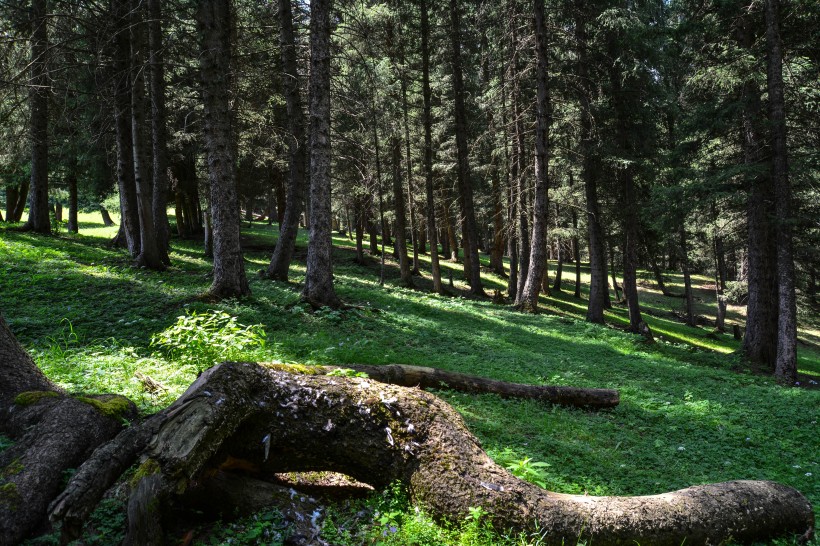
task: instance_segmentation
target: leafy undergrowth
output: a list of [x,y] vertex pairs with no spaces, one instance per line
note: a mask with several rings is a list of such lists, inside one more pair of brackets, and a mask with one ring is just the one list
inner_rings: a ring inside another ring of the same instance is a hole
[[[51,379],[72,392],[117,392],[132,398],[147,412],[167,405],[189,385],[199,369],[224,356],[203,350],[177,353],[150,341],[187,325],[185,317],[220,316],[235,320],[231,328],[252,327],[260,340],[224,350],[231,359],[267,360],[310,364],[395,363],[423,365],[517,382],[620,389],[622,405],[611,411],[594,412],[545,406],[533,402],[447,392],[437,393],[458,409],[492,457],[549,490],[595,495],[653,494],[701,483],[738,479],[770,479],[799,488],[820,510],[820,389],[783,388],[768,377],[745,371],[733,336],[685,326],[670,314],[681,309],[682,299],[663,297],[645,277],[640,292],[648,321],[660,342],[650,345],[620,329],[627,312],[618,306],[607,314],[609,328],[584,323],[585,301],[572,298],[570,273],[565,269],[565,292],[542,299],[543,315],[523,315],[506,306],[464,298],[459,265],[443,262],[446,277],[453,270],[455,297],[443,297],[395,286],[399,277],[391,265],[386,287],[378,287],[378,261],[366,266],[354,264],[350,240],[336,236],[335,275],[338,294],[357,309],[312,311],[298,303],[305,263],[297,262],[291,268],[291,284],[263,280],[254,273],[266,266],[276,230],[260,224],[244,231],[255,250],[246,254],[252,297],[209,304],[197,298],[209,285],[209,267],[196,241],[174,241],[173,266],[164,274],[133,268],[127,255],[104,244],[116,228],[104,228],[81,216],[81,235],[48,239],[0,229],[0,306],[13,329]],[[538,544],[538,536],[501,538],[489,532],[484,514],[446,525],[434,524],[423,510],[394,500],[388,520],[371,500],[373,516],[361,518],[362,507],[340,505],[331,509],[323,531],[333,544]],[[799,369],[811,381],[820,381],[817,315],[803,309]],[[226,523],[208,530],[204,543],[270,544],[284,532],[270,515],[267,535],[254,537]],[[699,315],[714,317],[714,298],[705,277],[696,277]],[[488,292],[505,287],[505,280],[487,273]],[[728,323],[742,321],[742,308],[732,307]],[[149,393],[144,375],[162,384]],[[668,280],[672,291],[683,291],[672,273]],[[304,256],[304,234],[297,243],[297,256]]]

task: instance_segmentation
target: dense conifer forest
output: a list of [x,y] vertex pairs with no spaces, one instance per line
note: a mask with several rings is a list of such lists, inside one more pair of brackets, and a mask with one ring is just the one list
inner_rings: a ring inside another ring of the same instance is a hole
[[820,499],[820,300],[820,7],[816,0],[530,1],[169,0],[1,0],[0,22],[0,544],[618,544],[809,543]]

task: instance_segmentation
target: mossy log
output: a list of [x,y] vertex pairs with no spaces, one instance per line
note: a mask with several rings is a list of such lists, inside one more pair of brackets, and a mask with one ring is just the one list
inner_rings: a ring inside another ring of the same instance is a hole
[[186,491],[203,486],[226,461],[242,461],[242,467],[260,479],[282,472],[325,470],[340,472],[378,488],[398,480],[408,486],[412,500],[425,506],[434,515],[456,521],[466,516],[470,507],[483,506],[497,528],[539,533],[543,544],[575,543],[579,539],[598,544],[718,544],[730,539],[743,542],[784,535],[810,536],[814,523],[812,508],[806,498],[790,487],[767,481],[739,481],[693,487],[659,495],[635,497],[593,497],[553,493],[517,479],[490,459],[454,409],[434,395],[418,389],[380,383],[370,379],[298,373],[251,363],[224,363],[204,372],[177,402],[140,425],[129,428],[97,452],[81,467],[53,508],[53,519],[79,518],[98,502],[101,494],[138,455],[143,465],[135,480],[128,511],[128,544],[162,544],[162,518],[165,504],[183,502]]
[[[18,440],[12,446],[0,453],[0,538],[0,544],[16,544],[42,523],[50,502],[60,491],[67,472],[83,463],[97,447],[112,439],[122,427],[122,417],[136,415],[136,407],[127,399],[120,397],[107,397],[79,399],[56,393],[46,395],[25,397],[21,404],[12,406],[3,424],[3,431]],[[107,411],[114,406],[118,407],[119,413]],[[54,391],[31,391],[38,393],[48,393]]]

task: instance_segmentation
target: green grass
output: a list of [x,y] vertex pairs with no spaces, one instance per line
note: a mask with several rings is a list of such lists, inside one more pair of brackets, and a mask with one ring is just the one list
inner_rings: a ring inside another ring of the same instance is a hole
[[[390,260],[386,287],[379,287],[377,261],[369,267],[354,264],[351,240],[335,236],[335,276],[338,295],[362,309],[311,313],[297,303],[305,263],[293,264],[290,284],[261,280],[255,273],[267,265],[269,251],[249,252],[246,257],[252,296],[211,305],[196,299],[209,285],[209,267],[198,242],[173,241],[172,267],[162,274],[133,268],[126,253],[106,245],[116,228],[102,228],[95,215],[81,218],[81,235],[44,238],[0,228],[0,306],[14,331],[51,379],[73,392],[116,392],[134,399],[146,412],[162,407],[179,395],[196,376],[196,366],[166,359],[149,346],[152,336],[174,324],[186,312],[224,311],[245,325],[263,324],[266,344],[240,353],[244,358],[312,364],[397,363],[424,365],[516,382],[618,388],[623,402],[613,411],[593,412],[545,406],[532,402],[446,392],[438,393],[458,409],[491,455],[501,459],[545,462],[539,473],[549,489],[569,493],[634,495],[658,493],[695,484],[736,479],[769,479],[796,487],[809,498],[820,516],[820,390],[781,388],[769,377],[744,372],[732,335],[709,336],[710,329],[688,327],[668,316],[670,311],[681,311],[682,299],[664,297],[642,276],[641,301],[659,343],[650,345],[618,328],[628,320],[622,306],[607,312],[608,328],[583,322],[585,301],[572,298],[573,266],[564,269],[566,291],[541,300],[546,313],[525,316],[507,307],[460,297],[443,297],[397,287],[398,276]],[[382,536],[384,524],[358,522],[357,538],[368,532],[385,544],[409,544],[429,531],[432,544],[489,544],[480,524],[455,521],[450,528],[435,527],[423,513],[404,506],[395,531]],[[799,368],[807,377],[820,375],[820,329],[815,319],[800,326]],[[694,276],[699,314],[714,317],[714,296],[705,277]],[[243,232],[249,242],[272,248],[277,229],[257,224]],[[169,390],[159,394],[146,394],[134,372],[140,371],[163,383]],[[464,289],[460,266],[444,261],[445,278],[452,269],[456,293]],[[505,279],[486,274],[488,290],[505,288]],[[728,323],[743,321],[743,309],[731,306]],[[670,273],[670,289],[682,293],[681,277]],[[332,521],[348,521],[352,516],[340,507]],[[306,243],[303,233],[297,243],[302,256]]]

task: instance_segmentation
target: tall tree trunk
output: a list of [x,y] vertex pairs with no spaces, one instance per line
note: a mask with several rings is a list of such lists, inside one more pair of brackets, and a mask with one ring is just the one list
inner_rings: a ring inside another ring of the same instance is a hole
[[400,270],[400,279],[401,285],[411,288],[414,286],[412,275],[410,262],[407,253],[406,235],[407,231],[406,220],[406,207],[402,185],[401,168],[401,140],[395,135],[393,135],[391,144],[392,152],[392,173],[395,211],[396,233],[395,238]]
[[675,294],[669,291],[668,287],[666,286],[662,271],[658,263],[656,256],[653,252],[653,249],[646,246],[645,249],[649,263],[656,281],[656,283],[664,296],[669,297],[680,297],[680,294]]
[[[113,72],[114,70],[113,95],[114,116],[117,162],[117,179],[120,202],[120,232],[124,237],[129,254],[136,259],[141,251],[140,222],[135,181],[135,173],[133,153],[131,102],[130,51],[130,22],[129,18],[130,8],[128,0],[112,0],[112,17],[116,25],[114,40]],[[119,234],[115,239],[120,240]]]
[[354,198],[354,212],[356,253],[356,263],[363,264],[365,263],[364,254],[364,234],[366,226],[366,216],[364,202],[365,198],[362,196],[358,196]]
[[608,246],[610,263],[610,269],[613,286],[613,290],[615,297],[615,302],[620,304],[621,300],[621,296],[619,291],[619,287],[616,276],[616,271],[614,255],[614,245],[610,243]]
[[[748,298],[746,328],[743,340],[743,351],[748,358],[774,371],[777,352],[778,322],[777,261],[775,240],[769,214],[775,207],[775,195],[768,176],[755,172],[763,161],[761,153],[764,145],[760,120],[762,111],[761,99],[757,83],[750,79],[743,86],[741,119],[742,129],[742,148],[747,169],[746,182],[749,189],[747,212],[748,242]],[[737,29],[738,44],[745,49],[751,49],[756,39],[750,30],[754,23],[747,16],[739,18]]]
[[458,240],[456,236],[456,230],[453,217],[451,213],[452,201],[450,198],[450,193],[449,188],[445,190],[446,195],[443,210],[443,214],[445,222],[450,259],[451,263],[458,263],[459,259],[459,247]]
[[374,157],[375,161],[379,219],[381,230],[380,266],[379,273],[379,286],[383,286],[385,279],[385,245],[390,244],[389,239],[388,227],[385,218],[384,191],[382,183],[382,178],[380,154],[380,141],[378,131],[376,101],[375,93],[371,100],[372,123],[371,124],[374,148]]
[[306,155],[305,129],[298,73],[298,61],[296,37],[294,29],[291,0],[279,0],[280,42],[281,60],[283,68],[283,85],[287,111],[289,135],[289,173],[284,214],[280,223],[280,232],[274,252],[267,270],[267,276],[272,279],[287,281],[289,267],[292,260],[298,229],[298,225],[304,203]]
[[490,253],[490,269],[502,277],[506,277],[503,259],[504,251],[504,217],[502,201],[502,190],[498,167],[497,165],[492,165],[492,182],[492,239]]
[[131,94],[131,120],[134,173],[140,228],[140,252],[136,260],[137,265],[155,270],[162,270],[166,267],[163,262],[155,229],[152,201],[152,192],[150,176],[150,161],[145,129],[147,124],[144,75],[145,61],[145,45],[146,25],[142,0],[131,0],[131,21],[130,28],[131,42],[130,62]]
[[101,205],[99,207],[104,227],[109,227],[115,225],[109,213],[106,208]]
[[148,0],[149,22],[148,26],[149,44],[150,85],[153,165],[153,191],[152,210],[158,251],[161,259],[166,265],[170,264],[169,252],[170,248],[170,226],[167,212],[170,189],[168,170],[169,165],[168,156],[167,115],[165,91],[165,70],[161,0]]
[[[575,269],[575,285],[573,297],[579,299],[581,298],[581,275],[580,248],[578,234],[578,215],[575,207],[571,207],[572,226],[573,230],[572,245],[572,252]],[[569,170],[569,185],[571,189],[574,184],[574,179],[572,170]]]
[[457,157],[457,175],[459,202],[463,217],[465,229],[463,234],[464,242],[465,266],[469,261],[470,267],[469,276],[470,294],[485,296],[480,275],[481,271],[478,250],[478,235],[474,207],[473,190],[470,178],[470,168],[468,159],[467,126],[466,110],[464,102],[464,86],[461,55],[461,29],[459,0],[450,0],[450,21],[451,59],[453,79],[454,108]]
[[637,333],[641,331],[642,318],[639,305],[637,287],[637,252],[639,241],[637,212],[635,209],[636,205],[634,179],[631,170],[627,168],[626,172],[622,172],[623,177],[622,184],[623,200],[625,208],[624,242],[623,257],[623,290],[629,312],[630,322],[630,330]]
[[[637,287],[637,275],[638,253],[640,241],[638,211],[634,170],[631,163],[617,169],[616,177],[620,187],[620,205],[623,229],[623,291],[629,313],[629,331],[640,334],[644,329],[640,310]],[[633,121],[629,114],[629,101],[634,99],[624,87],[622,81],[623,76],[617,65],[613,64],[610,68],[610,82],[612,86],[612,100],[616,118],[617,147],[622,154],[631,160],[635,154],[634,135],[632,128]],[[611,58],[616,58],[620,52],[620,42],[618,37],[610,38],[609,51]]]
[[694,299],[689,264],[687,237],[685,226],[682,224],[680,228],[680,236],[679,240],[680,244],[681,262],[682,266],[684,281],[686,309],[686,324],[691,327],[697,327],[694,311]]
[[31,160],[29,216],[22,229],[46,235],[51,233],[48,200],[48,155],[49,151],[48,138],[48,105],[50,90],[50,80],[48,72],[48,63],[49,49],[47,23],[48,17],[46,0],[32,0],[31,6],[30,73],[30,83],[29,92]]
[[7,214],[11,218],[9,222],[20,222],[28,202],[30,186],[30,178],[21,182],[18,188],[14,190],[14,194],[16,197],[16,201],[11,199],[11,211]]
[[722,333],[725,332],[725,318],[727,307],[726,297],[724,295],[724,287],[721,281],[721,267],[719,266],[718,251],[718,241],[719,237],[716,234],[714,238],[715,260],[715,290],[717,306],[718,307],[716,317],[715,326],[715,330]]
[[726,252],[723,238],[718,231],[717,222],[718,216],[714,202],[712,204],[712,213],[714,218],[716,234],[715,234],[713,242],[714,244],[713,248],[715,256],[716,278],[718,288],[721,292],[725,291],[728,274],[726,260]]
[[69,197],[69,207],[67,231],[70,233],[78,233],[78,213],[77,160],[76,155],[72,154],[68,161],[67,181]]
[[586,26],[587,18],[592,16],[579,9],[576,13],[575,22],[575,34],[578,50],[576,70],[579,82],[580,122],[580,146],[583,164],[582,171],[586,202],[588,233],[590,278],[589,297],[586,320],[595,323],[604,323],[604,310],[607,306],[607,279],[602,216],[598,198],[598,184],[599,172],[598,153],[593,139],[592,96],[594,85],[588,74],[588,42]]
[[510,155],[510,136],[508,120],[507,97],[506,69],[502,69],[500,78],[502,97],[502,118],[504,145],[505,171],[505,184],[507,195],[507,250],[509,257],[508,297],[515,302],[517,294],[518,280],[518,256],[517,233],[515,227],[517,223],[517,203],[514,186],[517,175],[517,161]]
[[369,243],[369,251],[372,256],[379,254],[378,243],[378,230],[376,226],[376,222],[371,218],[373,206],[373,199],[372,195],[368,195],[368,202],[366,215]]
[[537,312],[538,298],[547,262],[547,238],[549,207],[548,198],[549,174],[548,170],[549,160],[549,142],[550,108],[548,85],[547,33],[543,0],[534,0],[534,18],[537,68],[536,72],[537,88],[536,136],[535,143],[536,152],[535,163],[535,190],[532,235],[529,266],[525,283],[517,298],[516,305],[522,311]]
[[[556,243],[557,263],[555,280],[553,286],[553,290],[560,292],[562,291],[562,279],[564,259],[564,250],[562,247],[562,243],[561,239],[557,238]],[[557,202],[555,206],[556,220],[556,229],[560,228],[559,221],[558,221],[560,214]]]
[[792,216],[792,196],[788,167],[784,87],[782,72],[783,57],[780,30],[779,0],[765,0],[767,62],[767,84],[769,99],[769,120],[772,160],[771,170],[775,194],[777,226],[776,234],[777,248],[778,335],[775,367],[775,377],[788,384],[793,384],[797,378],[797,359],[796,355],[797,329],[794,264],[791,226]]
[[[407,75],[402,67],[400,77],[400,82],[402,98],[403,126],[404,130],[406,179],[407,197],[407,203],[410,225],[411,240],[413,255],[411,274],[415,275],[420,275],[419,263],[419,242],[418,223],[416,219],[412,178],[412,169],[410,135],[409,108],[407,94]],[[403,68],[405,62],[404,53],[403,33],[400,33],[398,38],[399,44],[399,61]]]
[[520,299],[530,266],[530,257],[531,245],[529,223],[529,213],[527,200],[528,188],[525,174],[526,166],[526,153],[523,117],[519,104],[520,96],[520,77],[516,76],[513,93],[513,111],[515,118],[515,139],[516,145],[515,160],[517,164],[516,189],[516,197],[518,253],[518,283],[516,291],[516,302]]
[[6,210],[7,222],[16,222],[15,215],[19,197],[19,186],[7,185],[5,186],[6,192]]
[[430,61],[428,0],[421,0],[421,40],[422,74],[423,113],[424,133],[424,159],[425,187],[427,211],[427,231],[429,235],[430,245],[431,270],[433,281],[433,292],[440,294],[444,293],[441,277],[437,237],[438,229],[436,223],[434,189],[432,135],[432,119],[431,92],[429,68]]
[[330,20],[331,0],[310,0],[310,46],[311,52],[310,71],[310,243],[308,248],[307,267],[303,297],[314,306],[339,307],[341,303],[333,287],[332,258],[331,207],[330,73]]
[[201,0],[198,7],[197,17],[202,47],[200,60],[204,109],[204,129],[210,187],[210,204],[212,217],[214,277],[208,293],[216,298],[244,297],[250,292],[245,270],[240,239],[240,212],[237,191],[233,117],[231,108],[232,76],[232,48],[233,14],[230,0]]

